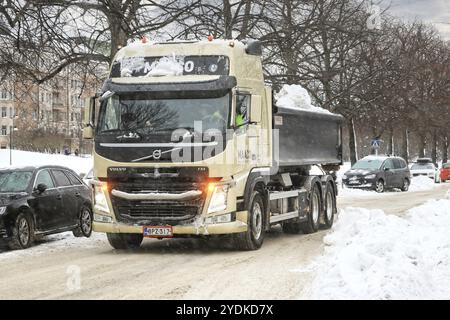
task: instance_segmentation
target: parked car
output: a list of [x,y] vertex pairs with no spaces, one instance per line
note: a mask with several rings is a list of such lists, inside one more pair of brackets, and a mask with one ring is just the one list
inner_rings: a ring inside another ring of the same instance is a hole
[[447,182],[445,181],[450,180],[450,163],[443,163],[442,168],[440,170],[440,180],[443,182]]
[[0,241],[9,245],[13,249],[21,249],[30,247],[36,237],[68,231],[72,231],[75,237],[90,237],[92,230],[91,190],[78,176],[75,172],[67,168],[58,166],[40,166],[9,169],[0,169]]
[[384,192],[386,189],[397,188],[401,189],[403,191],[408,191],[411,180],[410,172],[405,160],[399,157],[387,156],[369,156],[360,160],[353,165],[352,168],[345,173],[342,180],[345,186],[351,188],[373,189],[380,193]]
[[420,158],[410,167],[411,174],[413,177],[420,176],[424,176],[428,177],[436,182],[440,182],[439,173],[438,169],[437,168],[430,158]]

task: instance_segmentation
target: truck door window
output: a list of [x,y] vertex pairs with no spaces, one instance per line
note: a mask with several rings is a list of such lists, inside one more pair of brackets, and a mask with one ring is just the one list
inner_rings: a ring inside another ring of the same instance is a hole
[[249,120],[250,104],[250,95],[248,94],[238,94],[236,97],[236,118],[235,123],[236,127],[239,127],[248,124]]

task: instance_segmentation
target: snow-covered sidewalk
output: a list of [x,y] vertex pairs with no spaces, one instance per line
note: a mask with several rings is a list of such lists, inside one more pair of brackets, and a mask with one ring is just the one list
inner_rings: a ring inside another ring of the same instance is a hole
[[450,199],[430,201],[409,211],[404,218],[392,215],[386,215],[382,210],[370,210],[359,208],[347,208],[341,211],[331,233],[324,237],[325,250],[322,256],[307,268],[316,275],[311,288],[311,298],[316,299],[450,299]]

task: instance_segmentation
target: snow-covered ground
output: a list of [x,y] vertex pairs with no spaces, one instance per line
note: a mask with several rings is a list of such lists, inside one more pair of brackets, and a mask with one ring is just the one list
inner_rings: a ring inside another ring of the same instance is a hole
[[[35,165],[59,165],[68,167],[78,173],[87,173],[92,167],[92,158],[90,157],[67,156],[62,154],[49,154],[16,150],[13,150],[12,155],[12,161],[13,167]],[[0,168],[10,167],[10,153],[9,149],[2,149],[0,152]]]
[[370,210],[359,208],[347,208],[341,211],[331,233],[324,237],[325,250],[323,255],[307,268],[317,274],[311,286],[311,298],[318,299],[450,299],[450,198],[442,200],[432,200],[418,207],[412,209],[403,217],[387,215],[382,210]]

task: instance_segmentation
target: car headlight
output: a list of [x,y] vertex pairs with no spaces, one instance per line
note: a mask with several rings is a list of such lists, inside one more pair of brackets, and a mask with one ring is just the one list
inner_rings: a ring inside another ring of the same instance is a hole
[[6,206],[2,206],[1,208],[0,206],[0,215],[3,215],[6,211],[7,206],[6,208]]
[[375,179],[376,178],[376,174],[368,174],[370,175],[366,175],[365,178],[366,179]]
[[107,192],[107,183],[99,185],[97,184],[94,185],[94,207],[98,209],[107,213],[110,213],[109,208],[108,206],[106,197],[105,192]]
[[348,176],[344,174],[342,177],[342,179],[347,179],[348,177]]
[[227,205],[227,199],[229,186],[227,185],[215,185],[213,191],[207,213],[212,213],[222,211],[226,209]]

